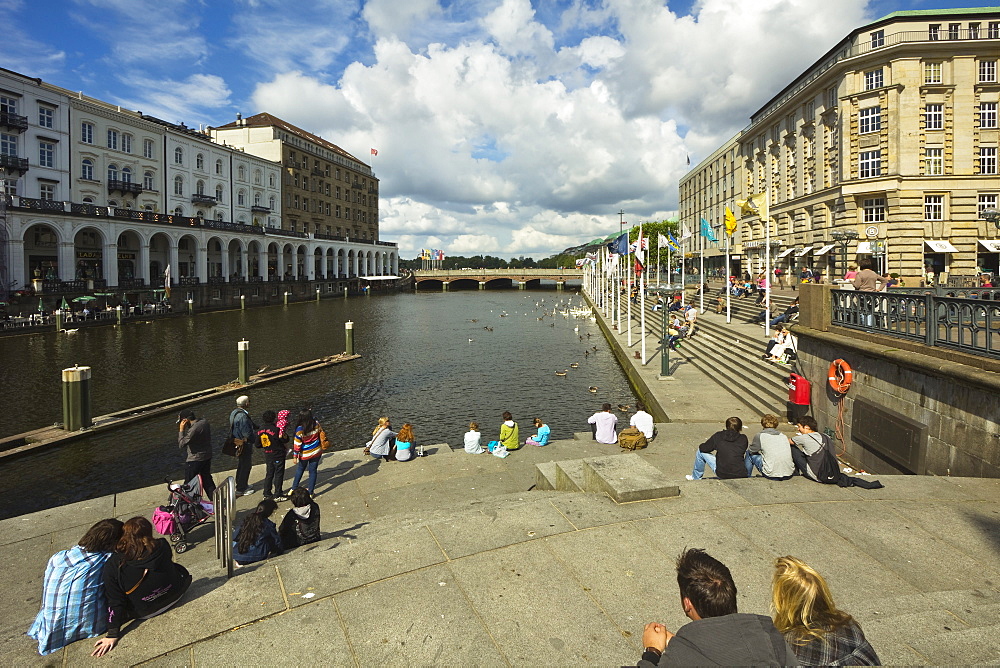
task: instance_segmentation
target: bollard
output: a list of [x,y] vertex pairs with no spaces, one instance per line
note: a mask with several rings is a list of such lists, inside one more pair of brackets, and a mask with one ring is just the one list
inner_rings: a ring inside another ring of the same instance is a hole
[[238,379],[240,383],[244,385],[249,382],[250,372],[249,347],[249,343],[245,339],[238,342]]
[[316,288],[316,301],[319,302],[320,300],[320,288]]
[[665,308],[660,310],[662,311],[661,339],[660,343],[661,347],[661,370],[660,375],[662,379],[670,376],[669,363],[669,351],[668,340],[669,336],[667,332],[667,311]]
[[188,313],[189,315],[193,316],[194,312],[194,303],[193,299],[187,299]]
[[55,330],[58,332],[63,329],[63,313],[61,309],[54,310]]
[[91,367],[87,366],[77,366],[62,370],[63,422],[63,429],[69,431],[77,431],[83,428],[92,426],[90,387]]
[[557,291],[563,291],[565,286],[565,281],[561,281],[556,283],[557,289]]
[[116,306],[116,320],[118,325],[121,325],[123,320],[123,309],[121,305]]
[[354,341],[353,322],[348,320],[345,324],[345,352],[349,355],[354,355]]
[[289,294],[291,294],[287,291],[285,292],[284,293],[284,305],[288,306],[289,300]]
[[348,296],[348,287],[346,286],[344,286],[343,290],[344,294],[344,298],[347,298]]
[[240,295],[240,298],[241,310],[245,310],[245,295]]
[[486,288],[486,282],[484,281],[479,281],[478,284],[479,288],[477,289],[481,290],[485,290]]

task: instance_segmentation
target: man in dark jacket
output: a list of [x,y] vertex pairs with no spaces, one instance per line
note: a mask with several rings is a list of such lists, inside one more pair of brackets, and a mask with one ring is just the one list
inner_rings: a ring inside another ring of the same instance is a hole
[[257,427],[253,422],[249,414],[250,400],[248,396],[244,395],[236,399],[237,408],[232,411],[229,419],[233,437],[238,440],[236,445],[240,448],[239,441],[242,441],[242,447],[239,451],[235,479],[236,495],[248,496],[256,492],[249,485],[249,476],[252,464],[252,446],[256,438]]
[[[265,499],[273,499],[277,502],[282,502],[288,500],[283,491],[283,480],[287,450],[286,444],[289,440],[283,429],[279,429],[276,425],[277,414],[269,409],[262,414],[263,425],[257,430],[255,445],[263,450],[265,458],[266,468],[263,495]],[[272,489],[277,493],[272,496]]]
[[743,426],[741,419],[737,417],[730,417],[726,421],[724,430],[715,433],[704,443],[700,445],[696,454],[693,473],[686,476],[686,480],[697,480],[703,477],[706,464],[715,471],[716,475],[721,479],[748,478],[745,462],[745,455],[749,444],[746,436],[741,433]]
[[646,624],[643,635],[644,654],[638,664],[639,668],[651,668],[655,666],[751,665],[758,666],[797,666],[796,656],[768,616],[737,613],[737,589],[728,568],[701,549],[688,549],[681,553],[676,563],[677,577],[684,612],[691,621],[674,634],[658,623]]
[[200,474],[202,481],[202,486],[205,496],[211,496],[215,489],[215,485],[211,473],[212,446],[210,426],[205,418],[196,418],[195,413],[190,409],[183,409],[178,415],[178,447],[186,452],[185,472],[184,483],[188,482]]

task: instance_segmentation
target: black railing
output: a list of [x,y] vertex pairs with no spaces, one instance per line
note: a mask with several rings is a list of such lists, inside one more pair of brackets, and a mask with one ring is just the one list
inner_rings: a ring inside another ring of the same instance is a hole
[[36,210],[65,212],[65,203],[61,201],[31,198],[19,197],[19,203],[21,208]]
[[213,206],[217,204],[218,200],[216,197],[202,193],[193,193],[191,197],[191,201],[192,203],[208,205],[209,206]]
[[208,278],[208,284],[213,285],[226,284],[226,278],[222,276],[212,276]]
[[0,112],[0,126],[15,130],[22,133],[28,129],[28,121],[27,117],[19,115],[15,113],[7,112]]
[[309,238],[306,233],[298,231],[271,227],[264,227],[266,235],[287,236],[301,238]]
[[251,206],[251,212],[264,213],[270,213],[271,209],[266,206],[255,204]]
[[107,188],[108,192],[112,192],[116,191],[124,193],[139,194],[144,190],[140,184],[122,180],[113,179],[109,179],[107,183]]
[[86,204],[70,203],[70,212],[74,214],[93,217],[107,217],[110,215],[110,211],[108,207],[99,207],[92,204]]
[[119,289],[139,289],[145,287],[145,279],[141,278],[124,278],[119,280]]
[[154,289],[159,288],[163,288],[165,284],[165,278],[162,276],[158,276],[150,279],[149,282],[149,286]]
[[[903,292],[861,292],[842,290],[833,290],[832,324],[848,328],[921,342],[929,346],[946,347],[981,356],[1000,357],[1000,289],[966,289],[970,298],[933,295],[935,288],[922,289],[910,289]],[[954,288],[948,292],[964,292]]]
[[265,230],[262,227],[226,221],[210,220],[203,220],[203,226],[207,228],[237,232],[248,234],[263,235]]
[[24,172],[28,171],[29,167],[27,158],[20,158],[15,155],[0,154],[0,167],[8,171],[16,171],[23,174]]
[[399,245],[395,242],[393,242],[381,241],[380,240],[375,242],[377,245],[381,245],[395,247]]
[[187,276],[185,277],[180,277],[178,280],[178,284],[181,286],[195,286],[200,285],[199,277],[195,276]]
[[248,283],[259,283],[264,281],[264,278],[260,276],[250,276],[247,280]]

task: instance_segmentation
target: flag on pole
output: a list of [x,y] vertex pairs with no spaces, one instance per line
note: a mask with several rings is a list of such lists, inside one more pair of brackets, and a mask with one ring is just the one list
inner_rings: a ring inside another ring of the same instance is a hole
[[705,218],[701,218],[701,236],[705,237],[709,241],[714,242],[718,241],[714,234],[713,230]]
[[620,255],[627,255],[629,251],[628,232],[622,234],[613,241],[608,244],[608,249],[613,253]]
[[726,234],[731,236],[735,231],[737,227],[737,221],[734,214],[730,208],[726,205],[724,217],[725,227]]
[[171,267],[168,262],[164,274],[164,291],[166,299],[170,299],[171,291]]
[[678,240],[674,237],[672,233],[668,231],[668,235],[669,239],[668,246],[675,251],[680,252],[681,250],[680,244]]
[[377,156],[378,154],[378,150],[374,148],[371,148],[370,151],[372,156]]
[[658,247],[670,246],[670,243],[666,236],[665,237],[661,232],[658,236]]
[[694,235],[689,231],[685,223],[682,227],[682,231],[680,239],[681,243]]
[[739,200],[735,203],[741,208],[741,215],[758,215],[762,221],[767,220],[769,216],[767,196],[766,192],[756,194],[751,196],[745,200]]

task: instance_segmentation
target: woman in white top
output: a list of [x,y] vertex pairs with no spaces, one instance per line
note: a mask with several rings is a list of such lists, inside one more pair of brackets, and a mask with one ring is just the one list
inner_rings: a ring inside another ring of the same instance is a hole
[[469,425],[469,431],[464,434],[464,448],[467,453],[472,454],[480,454],[488,451],[482,447],[480,440],[481,436],[478,423],[472,421]]
[[791,345],[790,339],[791,335],[790,332],[780,325],[775,331],[771,341],[766,352],[767,357],[767,361],[776,362],[782,362],[786,351],[790,349]]

